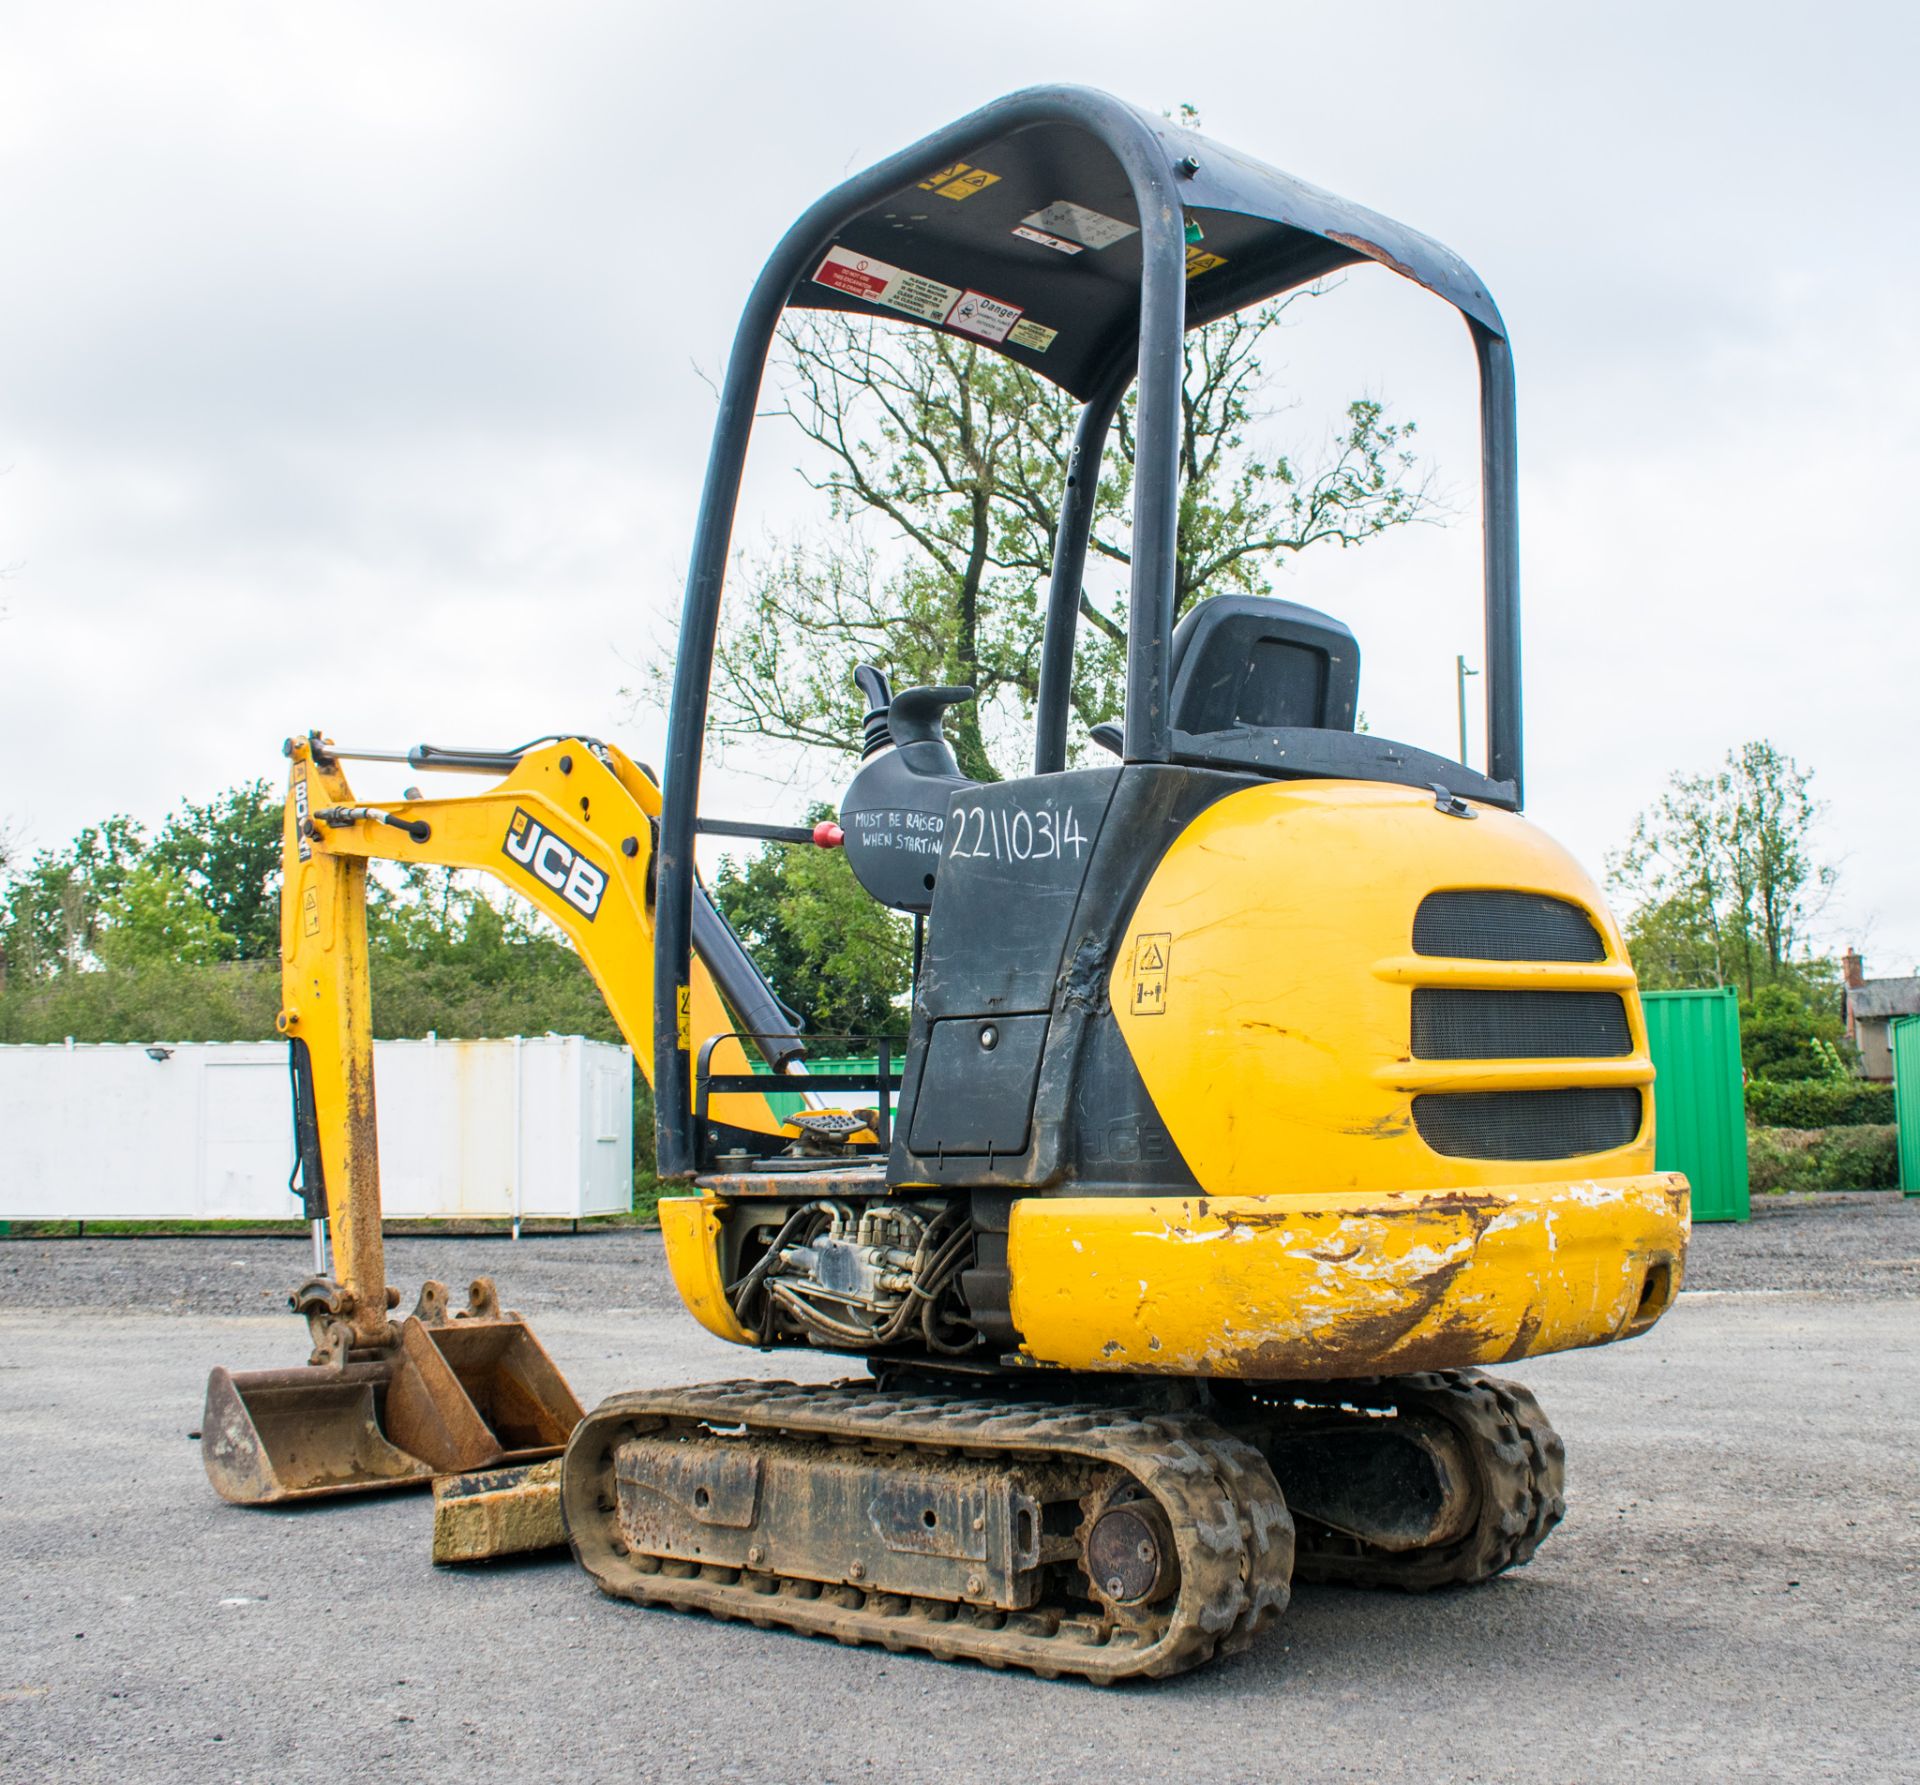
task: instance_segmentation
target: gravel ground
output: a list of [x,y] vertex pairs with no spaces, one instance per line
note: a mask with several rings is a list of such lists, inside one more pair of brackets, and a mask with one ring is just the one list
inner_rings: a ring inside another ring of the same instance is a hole
[[[425,1496],[381,1495],[270,1512],[220,1504],[190,1441],[209,1364],[286,1364],[301,1350],[287,1318],[0,1312],[0,1780],[121,1784],[429,1779],[818,1781],[1017,1785],[1198,1781],[1452,1785],[1499,1781],[1912,1780],[1916,1739],[1914,1657],[1920,1644],[1920,1320],[1900,1301],[1737,1292],[1687,1296],[1646,1340],[1516,1365],[1568,1439],[1569,1515],[1529,1567],[1478,1590],[1415,1598],[1301,1585],[1281,1623],[1250,1651],[1179,1679],[1103,1691],[626,1606],[600,1597],[565,1556],[465,1571],[430,1567]],[[764,1359],[711,1341],[680,1313],[586,1313],[543,1313],[541,1335],[588,1405],[617,1389],[742,1374],[816,1374],[828,1359]]]
[[[228,1316],[279,1312],[289,1289],[311,1270],[311,1247],[305,1238],[16,1239],[0,1242],[0,1309],[93,1309],[195,1316]],[[1685,1286],[1689,1292],[1759,1291],[1833,1293],[1872,1300],[1920,1298],[1920,1200],[1882,1193],[1757,1198],[1751,1223],[1701,1225],[1694,1232]],[[471,1277],[491,1274],[509,1305],[524,1312],[649,1313],[677,1311],[657,1231],[631,1228],[529,1237],[394,1237],[387,1242],[388,1276],[410,1300],[419,1282],[433,1277],[453,1287],[458,1304]]]
[[[305,1349],[280,1300],[311,1258],[302,1241],[206,1239],[0,1242],[0,1779],[112,1782],[479,1778],[918,1781],[1380,1780],[1422,1785],[1636,1778],[1904,1780],[1915,1777],[1914,1659],[1920,1635],[1920,1323],[1905,1304],[1920,1276],[1920,1204],[1879,1197],[1769,1205],[1750,1226],[1699,1230],[1690,1293],[1647,1339],[1518,1364],[1569,1442],[1569,1517],[1529,1567],[1478,1590],[1416,1598],[1300,1586],[1282,1624],[1251,1651],[1179,1680],[1102,1691],[633,1608],[601,1598],[565,1556],[462,1571],[430,1567],[425,1497],[384,1494],[272,1512],[223,1506],[209,1490],[192,1441],[208,1366],[291,1364]],[[820,1376],[842,1367],[826,1357],[757,1357],[710,1340],[677,1308],[653,1232],[525,1239],[394,1239],[393,1281],[495,1275],[590,1406],[617,1389],[742,1374]]]

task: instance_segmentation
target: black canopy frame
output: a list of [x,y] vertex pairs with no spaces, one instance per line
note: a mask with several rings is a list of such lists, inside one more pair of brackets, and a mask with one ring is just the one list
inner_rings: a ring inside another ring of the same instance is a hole
[[722,387],[685,590],[671,703],[657,859],[654,1079],[659,1169],[669,1178],[693,1172],[696,1158],[688,1016],[698,796],[720,605],[744,466],[767,357],[787,307],[831,308],[932,326],[1002,353],[1082,398],[1055,544],[1037,702],[1034,773],[1065,769],[1072,660],[1100,459],[1113,416],[1129,388],[1138,388],[1123,757],[1129,763],[1168,763],[1175,752],[1168,704],[1185,330],[1369,259],[1441,295],[1465,317],[1480,375],[1488,777],[1520,800],[1522,781],[1516,417],[1511,355],[1499,310],[1470,268],[1433,240],[1095,90],[1054,85],[1023,90],[986,106],[845,181],[809,208],[782,238],[756,280],[739,323]]

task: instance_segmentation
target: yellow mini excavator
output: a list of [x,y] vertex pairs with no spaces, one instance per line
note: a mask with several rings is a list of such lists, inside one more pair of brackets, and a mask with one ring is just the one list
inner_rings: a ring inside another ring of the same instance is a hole
[[[1480,1367],[1644,1333],[1673,1303],[1690,1227],[1686,1181],[1655,1171],[1647,1036],[1626,951],[1593,881],[1522,817],[1514,392],[1505,325],[1473,272],[1429,239],[1098,92],[1042,87],[998,101],[838,186],[795,223],[752,288],[725,379],[685,594],[664,773],[656,778],[606,742],[567,734],[511,750],[356,751],[309,733],[290,749],[283,953],[299,1147],[314,1213],[330,1216],[334,1262],[295,1292],[314,1342],[306,1367],[213,1376],[205,1432],[208,1471],[228,1498],[257,1503],[553,1459],[567,1537],[601,1589],[633,1601],[1092,1681],[1174,1673],[1245,1645],[1284,1608],[1293,1578],[1421,1589],[1482,1580],[1528,1559],[1562,1513],[1562,1447],[1530,1393]],[[1005,356],[1081,399],[1046,606],[1032,773],[987,786],[962,775],[941,725],[967,688],[892,689],[877,666],[857,667],[868,715],[837,825],[784,829],[703,817],[698,797],[717,618],[747,441],[770,340],[789,306],[936,329]],[[528,898],[573,939],[654,1085],[667,1261],[692,1316],[736,1345],[836,1351],[866,1371],[827,1387],[758,1379],[619,1395],[585,1416],[534,1336],[480,1280],[461,1314],[434,1283],[401,1322],[383,1268],[363,907],[371,858],[485,869]],[[1487,770],[1355,730],[1360,649],[1340,620],[1282,600],[1223,595],[1173,614],[1184,330],[1367,260],[1425,286],[1465,318],[1482,389]],[[803,1077],[806,1041],[700,888],[692,850],[701,833],[843,848],[862,887],[924,928],[902,1070]],[[1113,415],[1137,391],[1125,709],[1070,767],[1068,682],[1099,464]],[[493,780],[478,795],[358,802],[342,765],[373,755]]]

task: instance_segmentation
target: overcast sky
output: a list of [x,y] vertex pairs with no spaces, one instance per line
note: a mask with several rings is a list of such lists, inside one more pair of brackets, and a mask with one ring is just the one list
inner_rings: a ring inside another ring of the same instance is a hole
[[[837,179],[1005,90],[1078,80],[1157,109],[1193,102],[1212,136],[1440,237],[1486,278],[1512,328],[1521,397],[1530,815],[1596,869],[1674,768],[1706,769],[1739,740],[1767,736],[1815,768],[1841,887],[1818,941],[1863,946],[1872,972],[1915,971],[1920,932],[1915,494],[1920,474],[1914,11],[1900,6],[1178,5],[497,5],[47,4],[0,0],[0,820],[34,846],[119,809],[144,818],[279,764],[278,740],[313,725],[354,743],[503,743],[564,727],[599,733],[657,760],[665,724],[630,697],[677,610],[716,376],[753,271],[796,213]],[[1334,609],[1361,635],[1374,728],[1450,751],[1454,651],[1478,661],[1472,364],[1463,329],[1438,302],[1371,269],[1319,304],[1287,344],[1288,443],[1310,453],[1344,397],[1370,390],[1418,418],[1457,523],[1288,568],[1281,592]],[[739,538],[802,522],[793,442],[761,434]],[[733,757],[708,807],[787,817],[807,791]]]

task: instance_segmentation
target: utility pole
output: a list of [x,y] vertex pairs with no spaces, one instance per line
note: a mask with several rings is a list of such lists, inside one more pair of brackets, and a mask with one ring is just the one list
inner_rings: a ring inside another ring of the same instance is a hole
[[1456,678],[1459,748],[1458,760],[1465,766],[1468,753],[1467,728],[1466,678],[1480,674],[1478,670],[1468,668],[1464,655],[1456,655]]

